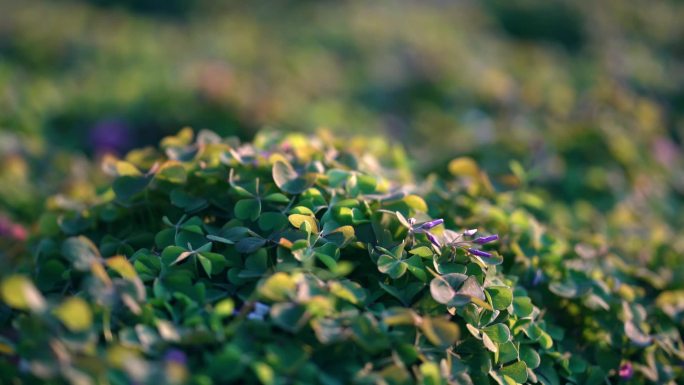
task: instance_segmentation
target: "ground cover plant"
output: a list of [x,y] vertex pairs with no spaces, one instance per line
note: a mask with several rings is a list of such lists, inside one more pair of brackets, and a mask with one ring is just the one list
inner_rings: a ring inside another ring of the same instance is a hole
[[0,377],[5,382],[90,384],[168,383],[341,384],[538,383],[542,384],[673,383],[683,381],[682,302],[674,276],[657,276],[656,266],[675,266],[666,242],[647,240],[659,252],[642,265],[625,258],[634,249],[595,232],[568,232],[548,217],[569,215],[560,208],[545,209],[543,198],[525,183],[527,176],[520,164],[512,163],[510,176],[520,188],[502,190],[470,157],[452,159],[447,173],[422,179],[411,174],[404,151],[381,140],[337,138],[327,133],[311,136],[263,132],[250,143],[187,129],[163,140],[159,148],[136,149],[121,159],[105,157],[102,169],[113,178],[88,201],[59,200],[42,216],[31,242],[30,257],[13,262],[0,283]]

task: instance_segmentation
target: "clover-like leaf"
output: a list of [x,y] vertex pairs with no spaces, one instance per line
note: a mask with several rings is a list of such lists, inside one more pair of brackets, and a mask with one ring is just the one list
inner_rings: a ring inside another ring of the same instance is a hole
[[450,303],[456,295],[459,287],[468,279],[468,275],[457,273],[449,273],[451,274],[446,274],[433,278],[430,284],[430,289],[432,297],[438,302],[444,304]]
[[316,179],[315,174],[309,173],[300,174],[295,171],[292,165],[281,159],[277,159],[273,165],[272,174],[273,179],[277,186],[284,192],[291,194],[297,194],[301,193],[313,185]]
[[241,199],[235,204],[234,211],[236,217],[243,220],[248,220],[254,221],[258,219],[261,212],[261,201],[258,199],[251,198],[247,199]]
[[516,383],[523,384],[528,380],[527,366],[524,361],[518,361],[518,362],[505,366],[498,371],[501,375],[509,377],[515,381]]
[[377,265],[379,271],[390,276],[391,278],[396,279],[402,276],[406,272],[407,268],[407,263],[399,258],[389,254],[383,254],[378,258]]
[[84,236],[70,237],[62,244],[62,253],[72,264],[75,269],[83,271],[86,271],[90,269],[91,264],[95,263],[101,259],[99,250],[92,241]]
[[425,336],[433,345],[444,348],[453,344],[458,338],[460,333],[457,325],[449,320],[441,318],[436,318],[424,317],[420,323],[420,328]]
[[505,309],[512,304],[513,299],[513,295],[512,291],[509,287],[505,286],[493,286],[486,288],[486,293],[489,297],[493,308],[497,310],[501,310]]
[[315,217],[309,215],[299,214],[291,214],[288,218],[289,222],[296,228],[304,230],[308,232],[314,233],[318,233],[318,225]]

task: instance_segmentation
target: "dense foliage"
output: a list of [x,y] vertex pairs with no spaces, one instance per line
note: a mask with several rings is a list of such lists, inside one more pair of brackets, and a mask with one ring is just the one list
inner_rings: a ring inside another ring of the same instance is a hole
[[[218,2],[207,0],[0,0],[0,349],[0,383],[106,383],[229,382],[221,377],[240,376],[233,382],[351,382],[401,382],[402,377],[433,384],[450,377],[458,383],[517,380],[542,383],[681,383],[684,322],[684,151],[684,22],[683,1],[608,0],[587,3],[569,0],[345,2],[320,1]],[[255,134],[262,126],[312,131],[321,125],[345,137]],[[221,139],[205,131],[196,139],[187,132],[163,141],[161,150],[147,148],[186,125],[240,138]],[[473,299],[468,304],[454,293],[464,291]]]
[[[562,229],[542,224],[537,215],[545,202],[524,188],[500,192],[471,158],[458,158],[449,163],[449,178],[412,179],[403,152],[380,141],[341,140],[324,133],[317,136],[261,134],[250,145],[203,130],[195,138],[189,128],[162,141],[161,151],[150,148],[132,151],[123,159],[106,158],[102,168],[115,179],[90,202],[64,201],[42,216],[32,260],[25,259],[1,283],[0,371],[3,381],[90,383],[213,383],[310,384],[499,383],[582,384],[667,382],[683,381],[682,297],[664,291],[646,269],[623,261],[619,246],[607,247],[601,237],[565,236]],[[523,181],[526,173],[515,163],[511,177]]]

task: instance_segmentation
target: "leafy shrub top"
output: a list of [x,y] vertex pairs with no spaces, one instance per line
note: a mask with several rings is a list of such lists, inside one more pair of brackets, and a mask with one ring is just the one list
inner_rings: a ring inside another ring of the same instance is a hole
[[[331,384],[486,383],[601,384],[618,378],[635,381],[673,381],[681,376],[682,343],[679,334],[682,313],[655,311],[639,281],[611,266],[620,258],[599,253],[588,244],[572,249],[568,241],[546,231],[526,208],[535,205],[535,196],[524,191],[497,194],[484,173],[469,159],[457,159],[449,165],[455,181],[432,179],[414,184],[401,151],[378,142],[342,141],[326,136],[261,134],[249,145],[208,133],[185,130],[161,143],[161,153],[153,149],[134,150],[123,160],[107,159],[102,167],[115,178],[111,186],[101,190],[95,203],[62,202],[42,217],[34,261],[2,281],[0,365],[3,381],[17,376],[29,383],[47,380],[77,384],[180,383]],[[562,261],[574,249],[581,257]],[[599,272],[617,272],[614,277],[601,276]]]

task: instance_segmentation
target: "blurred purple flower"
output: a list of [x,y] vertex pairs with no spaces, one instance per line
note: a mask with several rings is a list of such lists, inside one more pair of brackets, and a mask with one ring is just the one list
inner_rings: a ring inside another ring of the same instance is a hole
[[113,119],[106,119],[100,121],[93,126],[90,131],[90,142],[95,153],[119,153],[132,146],[132,140],[130,127],[124,121]]
[[168,363],[173,363],[181,365],[186,365],[187,363],[187,356],[182,350],[176,349],[171,349],[166,352],[166,353],[164,357],[164,361]]
[[265,316],[269,313],[270,309],[270,307],[269,306],[259,302],[254,303],[254,307],[253,311],[248,314],[247,318],[251,320],[261,320],[263,321]]
[[543,280],[543,274],[540,268],[537,271],[536,269],[535,275],[532,282],[532,286],[538,286]]
[[622,364],[621,364],[618,371],[620,379],[628,380],[632,378],[634,374],[634,370],[632,365],[631,362],[626,362]]
[[22,225],[14,223],[8,218],[4,216],[0,216],[0,238],[5,238],[17,241],[24,241],[28,238],[28,233],[26,229]]
[[495,241],[499,239],[498,235],[494,234],[496,235],[485,236],[487,237],[480,237],[476,239],[473,241],[474,243],[482,245],[490,242]]

